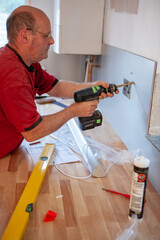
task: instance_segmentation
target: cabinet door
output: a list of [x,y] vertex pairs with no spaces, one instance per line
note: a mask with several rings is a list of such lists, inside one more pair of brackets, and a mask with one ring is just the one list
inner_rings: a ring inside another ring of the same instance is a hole
[[147,58],[160,62],[159,58],[160,54],[160,33],[159,29],[160,17],[160,0],[108,0],[106,2],[104,27],[103,42],[108,45],[116,47]]
[[54,50],[56,53],[81,54],[92,54],[94,55],[101,54],[102,35],[103,21],[104,4],[104,0],[54,0],[54,18],[53,27],[55,43],[54,46]]

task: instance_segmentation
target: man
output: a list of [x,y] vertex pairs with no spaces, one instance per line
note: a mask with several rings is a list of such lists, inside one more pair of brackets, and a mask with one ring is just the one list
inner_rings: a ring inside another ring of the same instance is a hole
[[[4,47],[0,49],[0,133],[0,158],[18,148],[24,138],[29,142],[31,142],[43,137],[57,130],[70,119],[78,116],[82,117],[91,116],[97,107],[98,100],[78,103],[74,103],[61,111],[51,115],[41,116],[37,111],[34,99],[37,92],[40,95],[44,93],[57,97],[72,98],[75,91],[95,85],[102,85],[106,88],[109,87],[107,83],[101,81],[94,83],[76,83],[62,80],[58,80],[44,71],[41,67],[39,63],[41,60],[47,58],[50,45],[54,44],[54,40],[51,34],[51,27],[49,19],[44,12],[39,9],[29,6],[21,6],[13,11],[7,20],[7,26],[8,44]],[[110,93],[106,94],[102,93],[100,99],[114,96]]]

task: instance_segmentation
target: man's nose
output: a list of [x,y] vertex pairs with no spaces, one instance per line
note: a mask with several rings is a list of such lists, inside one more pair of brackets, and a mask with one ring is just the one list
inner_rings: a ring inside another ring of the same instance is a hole
[[55,42],[52,36],[51,36],[48,43],[50,44],[48,45],[51,45],[55,43]]

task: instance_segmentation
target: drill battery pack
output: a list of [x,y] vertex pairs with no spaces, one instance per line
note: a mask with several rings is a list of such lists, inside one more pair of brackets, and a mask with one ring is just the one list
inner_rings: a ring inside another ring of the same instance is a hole
[[102,115],[100,111],[98,110],[96,110],[91,117],[78,117],[79,123],[79,124],[80,129],[84,130],[82,131],[94,128],[98,126],[102,125]]

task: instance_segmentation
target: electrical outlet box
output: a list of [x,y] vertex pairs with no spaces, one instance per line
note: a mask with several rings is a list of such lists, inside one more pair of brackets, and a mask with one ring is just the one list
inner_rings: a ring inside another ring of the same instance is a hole
[[[131,93],[131,85],[126,85],[128,86],[123,86],[123,93],[126,97],[130,99]],[[126,83],[130,83],[131,82],[126,79],[124,79],[123,83],[126,84]]]

